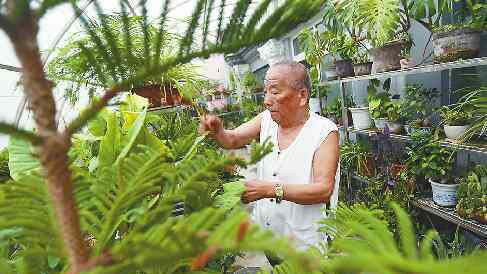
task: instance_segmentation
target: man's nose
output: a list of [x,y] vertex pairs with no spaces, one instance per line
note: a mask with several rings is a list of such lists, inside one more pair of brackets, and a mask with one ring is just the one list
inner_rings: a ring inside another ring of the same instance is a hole
[[270,108],[272,105],[272,99],[271,99],[269,94],[267,93],[269,92],[265,92],[264,97],[264,98],[263,102],[266,108]]

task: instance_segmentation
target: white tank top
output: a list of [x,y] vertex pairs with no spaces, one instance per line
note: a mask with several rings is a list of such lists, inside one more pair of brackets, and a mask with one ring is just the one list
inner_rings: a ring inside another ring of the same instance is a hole
[[[261,121],[260,142],[263,143],[268,137],[274,146],[273,151],[257,164],[257,178],[264,181],[298,184],[308,184],[313,182],[313,172],[312,167],[314,154],[331,131],[338,131],[337,126],[329,120],[314,113],[310,112],[310,116],[291,145],[283,151],[279,151],[277,135],[278,125],[272,119],[269,111],[263,111]],[[317,246],[321,242],[326,242],[326,235],[318,232],[319,226],[318,222],[327,215],[323,212],[326,204],[302,205],[283,200],[279,205],[274,199],[263,199],[254,202],[252,216],[253,221],[265,229],[270,229],[275,233],[289,237],[294,241],[296,248],[303,250],[311,246]],[[338,201],[340,170],[338,166],[332,194],[330,198],[330,207],[335,208]]]

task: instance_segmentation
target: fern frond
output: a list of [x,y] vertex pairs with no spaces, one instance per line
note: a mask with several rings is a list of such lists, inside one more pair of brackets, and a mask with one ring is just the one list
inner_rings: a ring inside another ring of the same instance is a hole
[[487,266],[479,262],[487,258],[487,252],[481,252],[477,254],[446,260],[435,260],[431,248],[431,242],[435,235],[433,232],[428,233],[421,246],[421,257],[417,257],[418,249],[411,223],[403,209],[393,204],[393,209],[397,212],[400,225],[400,240],[401,246],[397,245],[387,227],[387,223],[381,220],[367,209],[359,206],[348,208],[340,206],[337,210],[335,219],[328,219],[323,222],[334,227],[338,232],[334,232],[336,237],[332,243],[332,247],[342,255],[335,256],[330,260],[322,262],[324,272],[339,273],[389,273],[393,274],[408,273],[423,273],[427,274],[440,273],[481,273],[487,271]]
[[26,247],[42,246],[48,247],[52,255],[62,256],[62,244],[59,239],[59,233],[54,221],[51,204],[46,191],[43,179],[38,175],[27,175],[22,177],[17,181],[6,184],[0,185],[0,231],[5,230],[17,230],[13,238],[16,242]]
[[171,273],[176,270],[174,266],[180,269],[187,269],[198,270],[206,264],[211,256],[217,252],[228,252],[246,250],[250,251],[271,249],[287,259],[303,272],[311,270],[313,266],[307,261],[303,255],[294,251],[286,241],[275,239],[269,231],[262,231],[248,223],[248,218],[244,212],[235,212],[229,217],[224,210],[210,209],[205,210],[191,215],[183,219],[169,219],[162,223],[152,226],[145,231],[138,231],[127,235],[123,241],[114,247],[113,253],[116,263],[112,266],[96,270],[89,273],[129,273],[137,270],[152,271],[156,270],[162,273]]

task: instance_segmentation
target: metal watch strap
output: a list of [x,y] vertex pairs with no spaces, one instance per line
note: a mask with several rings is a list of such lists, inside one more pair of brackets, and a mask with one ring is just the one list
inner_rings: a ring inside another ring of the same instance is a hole
[[276,203],[281,203],[281,202],[283,198],[283,188],[281,184],[275,184],[274,186],[274,190],[276,197]]

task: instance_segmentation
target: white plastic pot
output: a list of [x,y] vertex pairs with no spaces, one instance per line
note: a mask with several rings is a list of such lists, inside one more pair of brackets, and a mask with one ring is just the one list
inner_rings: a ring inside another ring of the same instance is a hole
[[467,130],[468,128],[468,126],[454,126],[444,125],[444,129],[446,137],[449,139],[453,140],[457,140],[461,138]]
[[364,107],[360,108],[349,108],[350,112],[351,111],[354,129],[358,130],[365,129],[369,129],[371,124],[371,118],[368,109],[368,107]]
[[386,124],[386,119],[384,118],[376,118],[378,119],[374,119],[375,127],[378,129],[383,130],[385,128]]
[[455,206],[457,201],[457,190],[459,186],[459,184],[442,184],[435,182],[430,179],[429,180],[430,184],[431,183],[433,195],[433,200],[437,205],[448,207]]
[[309,101],[309,105],[311,112],[320,114],[321,112],[320,103],[318,98],[310,98]]

